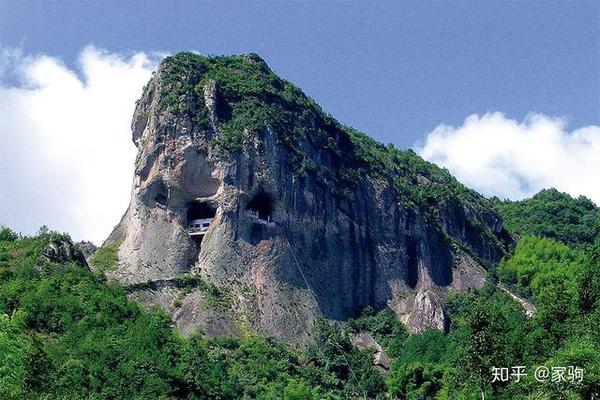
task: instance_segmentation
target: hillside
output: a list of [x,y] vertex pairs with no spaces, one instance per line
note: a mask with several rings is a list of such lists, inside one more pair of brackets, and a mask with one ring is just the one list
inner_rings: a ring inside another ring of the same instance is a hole
[[[315,326],[312,344],[304,351],[299,351],[284,343],[250,333],[240,338],[210,338],[198,334],[184,339],[175,332],[169,317],[161,310],[148,313],[127,298],[127,291],[120,284],[109,284],[101,273],[92,273],[67,235],[44,231],[35,237],[21,237],[5,228],[0,228],[0,355],[4,363],[0,369],[0,397],[4,399],[90,398],[139,399],[155,398],[222,399],[256,398],[266,400],[282,399],[411,398],[442,399],[470,398],[483,392],[494,399],[507,400],[527,397],[588,399],[600,389],[600,339],[597,328],[600,321],[600,242],[587,254],[546,243],[518,247],[509,268],[529,267],[537,279],[532,287],[536,294],[538,313],[529,320],[520,306],[505,293],[489,285],[480,290],[450,297],[447,306],[451,321],[448,334],[432,329],[417,335],[409,335],[392,310],[367,310],[344,328],[322,321]],[[583,382],[554,384],[535,382],[531,372],[536,365],[583,367]],[[389,371],[373,367],[373,352],[352,347],[353,335],[369,332],[383,347],[390,359]],[[490,382],[490,365],[526,365],[530,373],[524,382]],[[546,266],[551,266],[557,273],[554,278]],[[571,263],[574,257],[581,257],[579,263]]]
[[[282,343],[251,335],[242,339],[228,338],[209,340],[200,336],[184,340],[173,331],[169,317],[162,311],[148,313],[127,299],[125,289],[119,285],[109,285],[101,274],[92,274],[79,251],[66,235],[46,231],[35,237],[19,237],[8,229],[0,227],[0,386],[0,399],[21,399],[66,398],[70,399],[97,398],[125,399],[182,398],[199,399],[214,398],[227,399],[250,398],[275,399],[285,398],[294,399],[347,398],[365,390],[380,394],[384,388],[383,378],[371,367],[371,354],[352,349],[347,337],[335,330],[327,343],[322,340],[316,353],[302,355]],[[335,354],[347,361],[345,366],[329,366]],[[354,369],[356,374],[361,373],[360,381],[349,381],[348,368]],[[323,352],[330,352],[331,359],[325,360]]]
[[574,198],[555,189],[547,189],[539,192],[531,198],[520,201],[516,201],[493,199],[494,204],[500,213],[508,230],[513,233],[521,236],[528,235],[543,236],[569,244],[591,244],[600,232],[600,208],[587,198],[583,196]]

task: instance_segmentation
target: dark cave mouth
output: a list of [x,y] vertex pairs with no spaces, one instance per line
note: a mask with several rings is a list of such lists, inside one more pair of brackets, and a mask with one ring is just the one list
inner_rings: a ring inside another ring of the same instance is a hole
[[271,195],[262,190],[258,191],[247,204],[246,209],[247,213],[251,216],[267,222],[271,222],[272,212],[273,212],[272,201]]

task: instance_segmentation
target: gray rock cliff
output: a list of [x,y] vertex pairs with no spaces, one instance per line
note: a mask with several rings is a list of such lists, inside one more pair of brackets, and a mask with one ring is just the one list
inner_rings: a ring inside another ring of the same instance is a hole
[[[210,335],[237,334],[250,330],[297,343],[306,343],[316,318],[344,321],[360,313],[364,306],[391,307],[413,332],[430,327],[445,328],[444,297],[449,290],[460,291],[485,284],[485,265],[502,257],[508,239],[501,220],[487,200],[456,182],[448,173],[420,159],[415,153],[379,144],[363,134],[338,123],[296,87],[276,76],[258,56],[205,57],[183,52],[162,62],[138,101],[132,123],[133,139],[138,149],[130,206],[106,243],[120,241],[119,265],[107,275],[129,286],[132,297],[148,306],[159,305],[168,310],[182,333],[200,330]],[[207,227],[189,229],[192,222],[209,221]]]

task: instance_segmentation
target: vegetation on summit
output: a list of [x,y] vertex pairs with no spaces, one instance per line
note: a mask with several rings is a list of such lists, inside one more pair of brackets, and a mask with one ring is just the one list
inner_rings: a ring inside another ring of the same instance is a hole
[[589,199],[583,196],[574,198],[555,189],[547,189],[539,192],[531,198],[520,201],[501,200],[494,198],[494,204],[502,216],[508,230],[519,235],[532,235],[548,237],[572,245],[593,243],[600,231],[600,208]]

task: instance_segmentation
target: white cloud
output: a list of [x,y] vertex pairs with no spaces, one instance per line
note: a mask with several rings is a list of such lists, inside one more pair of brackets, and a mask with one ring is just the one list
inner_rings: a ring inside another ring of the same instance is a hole
[[417,152],[426,159],[446,168],[462,182],[488,196],[495,195],[501,198],[520,199],[531,196],[543,188],[555,187],[574,196],[585,195],[600,205],[600,126],[588,126],[568,132],[566,121],[560,118],[553,118],[540,114],[532,114],[522,122],[509,119],[500,112],[486,114],[482,116],[474,115],[468,116],[461,127],[441,125],[428,134],[424,145],[417,147]]
[[0,49],[0,221],[15,230],[28,234],[34,233],[40,225],[45,224],[52,229],[69,232],[75,240],[84,239],[100,243],[117,223],[128,204],[136,150],[131,140],[130,123],[135,103],[156,65],[156,58],[139,52],[128,57],[103,51],[93,47],[86,47],[79,56],[79,74],[55,58],[46,56],[23,56],[19,50]]

